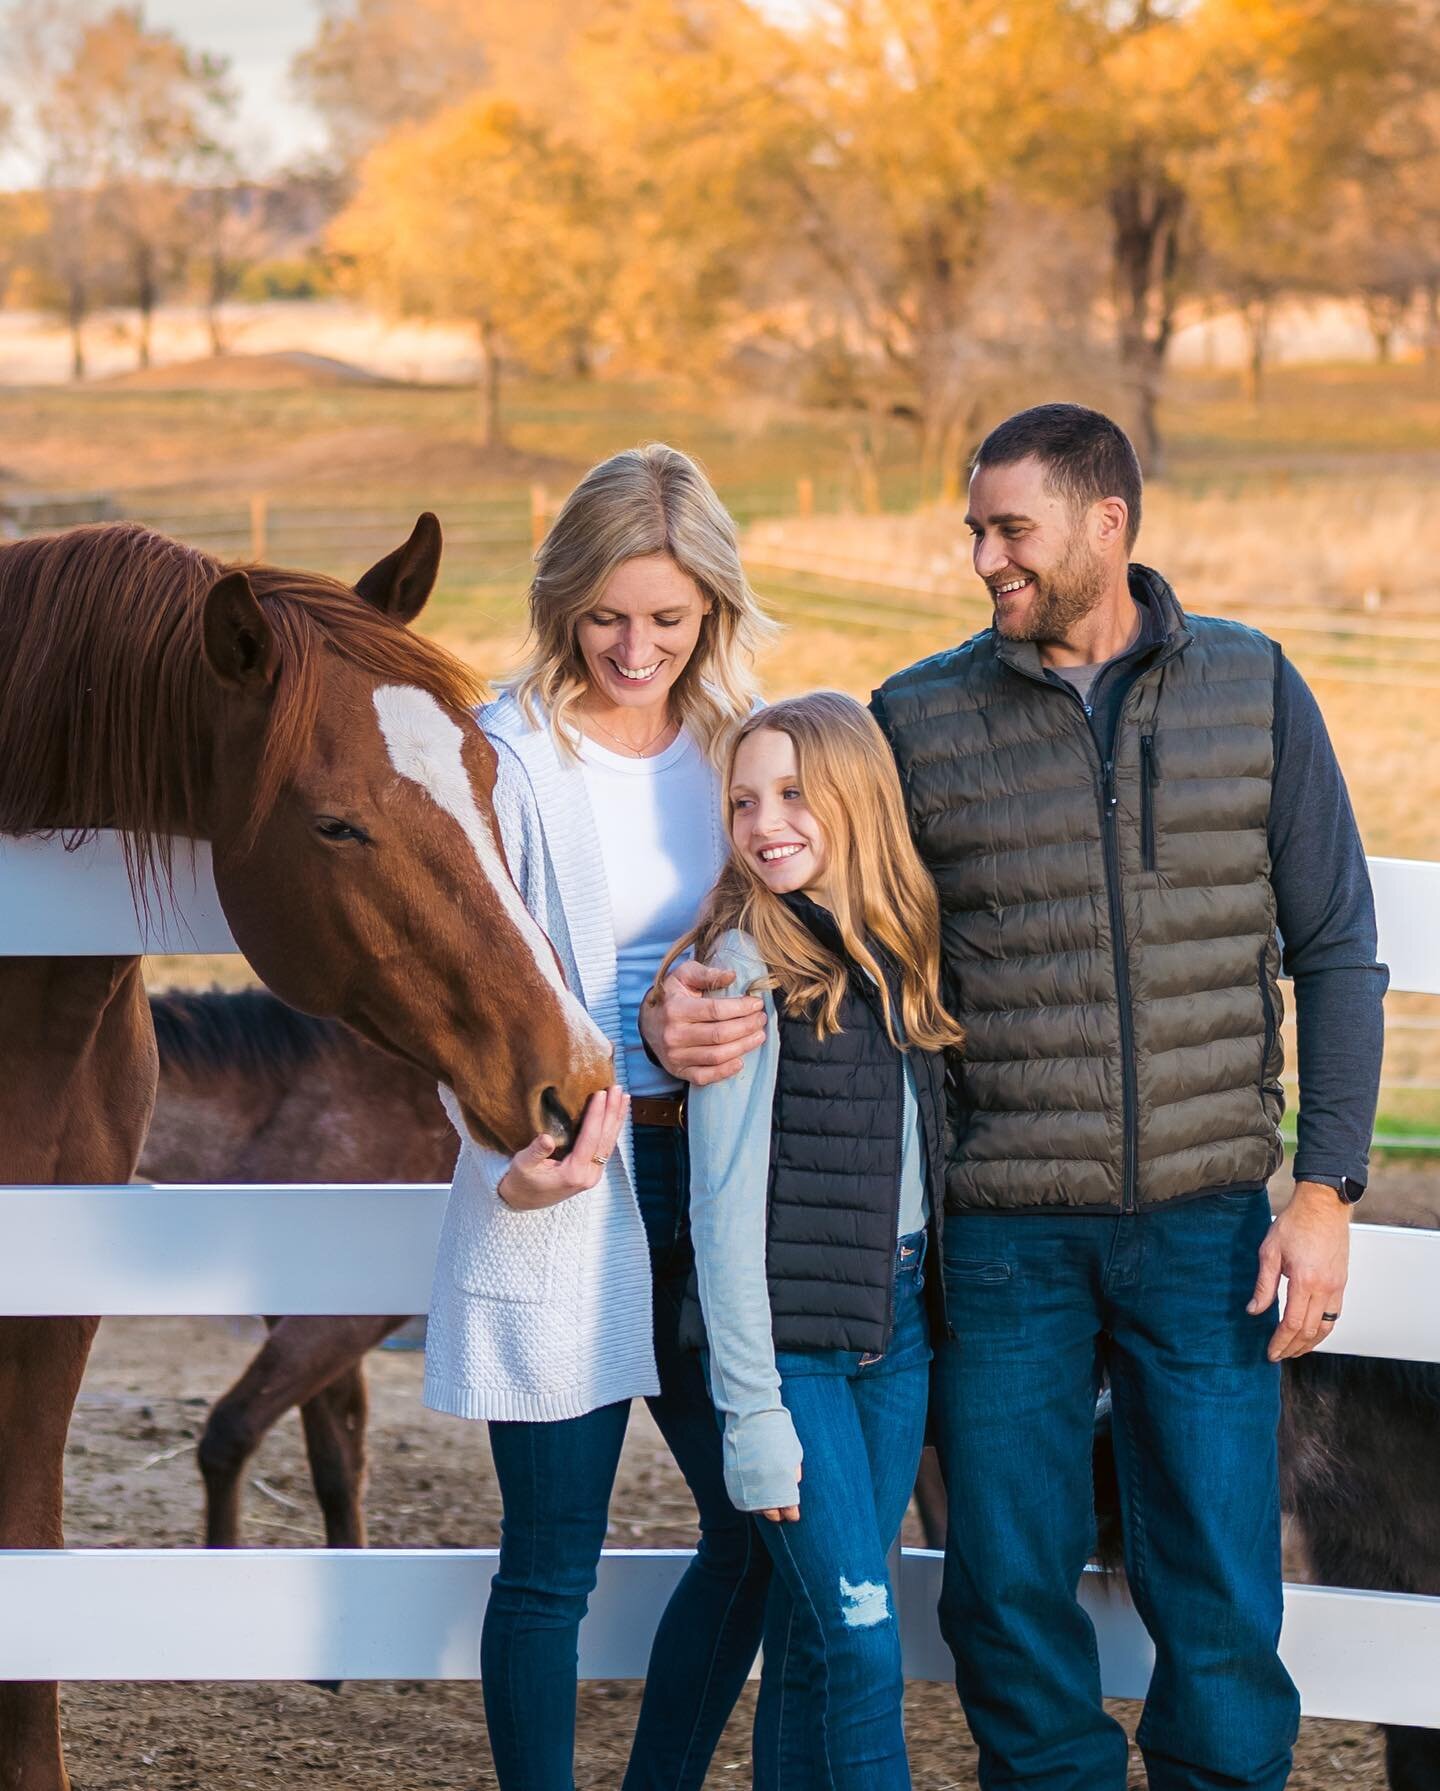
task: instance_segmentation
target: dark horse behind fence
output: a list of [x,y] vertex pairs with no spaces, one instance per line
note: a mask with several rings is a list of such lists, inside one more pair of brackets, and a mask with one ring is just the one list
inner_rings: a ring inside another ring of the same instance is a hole
[[[160,1095],[140,1169],[152,1180],[243,1181],[447,1180],[458,1144],[425,1073],[390,1060],[340,1025],[298,1016],[263,991],[152,997],[160,1055]],[[1301,1534],[1313,1578],[1329,1585],[1440,1595],[1440,1367],[1318,1354],[1286,1365],[1281,1446],[1284,1501]],[[329,1544],[363,1546],[364,1351],[403,1322],[398,1318],[287,1318],[280,1321],[250,1367],[213,1409],[198,1451],[207,1489],[207,1541],[224,1546],[239,1542],[239,1491],[246,1462],[277,1417],[298,1403]],[[1440,1791],[1440,1732],[1392,1727],[1385,1732],[1392,1791]],[[1120,1563],[1118,1504],[1103,1402],[1097,1430],[1097,1502],[1106,1562]],[[944,1496],[928,1451],[916,1500],[931,1546],[944,1545]]]
[[[339,1022],[301,1015],[262,989],[231,993],[170,991],[150,998],[161,1069],[155,1113],[136,1173],[157,1182],[240,1183],[449,1182],[459,1143],[426,1071],[385,1054]],[[205,1541],[216,1548],[239,1545],[244,1469],[278,1418],[298,1405],[310,1469],[329,1547],[363,1547],[367,1394],[364,1355],[404,1323],[406,1315],[266,1318],[269,1336],[245,1373],[214,1405],[196,1451],[205,1486]]]
[[[106,524],[0,546],[0,834],[66,836],[73,844],[102,826],[122,833],[135,887],[154,899],[167,887],[174,838],[209,841],[219,899],[236,940],[262,977],[299,1008],[340,1017],[453,1090],[475,1137],[513,1151],[546,1126],[563,1131],[613,1075],[608,1046],[564,984],[552,949],[524,909],[504,864],[491,804],[496,760],[473,718],[478,683],[459,661],[408,629],[433,589],[441,550],[439,523],[424,515],[410,538],[350,588],[326,577],[263,566],[231,567],[135,524]],[[155,1037],[136,956],[0,957],[0,1180],[15,1184],[124,1183],[132,1176],[151,1116],[157,1076]],[[0,1548],[51,1549],[62,1544],[62,1459],[70,1414],[98,1319],[0,1318]],[[54,1684],[0,1684],[0,1785],[23,1791],[67,1791]]]

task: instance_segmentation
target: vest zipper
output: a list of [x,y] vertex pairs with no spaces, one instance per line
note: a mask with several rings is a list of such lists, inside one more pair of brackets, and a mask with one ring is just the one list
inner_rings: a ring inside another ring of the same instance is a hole
[[1155,780],[1154,735],[1143,735],[1140,740],[1141,860],[1143,869],[1154,871],[1156,867],[1156,858],[1153,801],[1153,787]]
[[[895,1144],[897,1158],[894,1179],[894,1197],[890,1230],[893,1238],[898,1240],[898,1224],[901,1201],[901,1181],[904,1163],[904,1119],[906,1068],[904,1055],[896,1050],[897,1088],[897,1104]],[[886,1319],[880,1355],[887,1352],[893,1338],[895,1319],[895,1292],[898,1248],[893,1241],[889,1253]],[[917,1088],[917,1124],[923,1126],[923,1120],[918,1109],[918,1092]]]
[[[1100,817],[1115,972],[1122,1059],[1122,1099],[1123,1151],[1121,1211],[1128,1213],[1138,1212],[1138,1103],[1133,1020],[1133,1005],[1121,891],[1114,758],[1104,759],[1092,724],[1093,708],[1072,685],[1050,673],[1037,675],[1013,663],[1010,668],[1047,688],[1058,688],[1066,692],[1084,712],[1086,738],[1093,750],[1100,774],[1096,787]],[[1121,740],[1125,719],[1135,694],[1147,673],[1163,665],[1187,646],[1193,638],[1183,628],[1168,639],[1149,664],[1135,673],[1116,717],[1112,744]]]
[[1100,788],[1102,833],[1121,1041],[1124,1145],[1121,1206],[1124,1213],[1138,1210],[1138,1103],[1128,950],[1121,893],[1114,757],[1104,761]]
[[[1058,681],[1084,711],[1086,737],[1094,750],[1100,773],[1097,789],[1116,986],[1122,1065],[1122,1116],[1123,1138],[1121,1212],[1138,1211],[1138,1102],[1129,961],[1121,889],[1114,757],[1102,759],[1092,724],[1093,707],[1071,685]],[[1126,695],[1115,723],[1115,738],[1118,742],[1137,678]]]

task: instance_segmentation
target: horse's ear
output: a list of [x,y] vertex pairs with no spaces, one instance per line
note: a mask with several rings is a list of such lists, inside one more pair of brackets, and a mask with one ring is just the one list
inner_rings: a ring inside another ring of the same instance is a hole
[[428,599],[437,578],[442,549],[441,524],[432,512],[421,513],[408,541],[378,562],[358,580],[354,588],[363,600],[402,623],[409,623],[420,613]]
[[212,587],[205,600],[203,623],[204,654],[211,671],[224,683],[243,690],[256,690],[273,682],[278,668],[278,655],[273,633],[255,596],[247,574],[241,569],[224,574]]

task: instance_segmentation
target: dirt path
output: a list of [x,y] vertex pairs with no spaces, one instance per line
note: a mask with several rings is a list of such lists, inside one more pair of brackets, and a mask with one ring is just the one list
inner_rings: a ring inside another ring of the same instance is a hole
[[[76,1791],[242,1791],[269,1786],[352,1787],[359,1791],[470,1791],[493,1784],[478,1684],[353,1683],[336,1695],[288,1684],[73,1685],[65,1693],[64,1718]],[[68,1470],[68,1540],[75,1546],[163,1546],[195,1541],[200,1528],[200,1487],[191,1448],[213,1399],[243,1367],[260,1329],[223,1320],[109,1320],[102,1327],[72,1428]],[[420,1356],[383,1352],[372,1356],[371,1533],[375,1545],[493,1546],[498,1532],[498,1501],[483,1428],[439,1417],[419,1404]],[[683,1546],[693,1542],[686,1494],[643,1411],[632,1425],[613,1508],[611,1546]],[[247,1539],[266,1546],[309,1545],[323,1540],[309,1494],[298,1424],[292,1417],[269,1439],[254,1469],[247,1504]],[[950,1688],[915,1684],[909,1693],[909,1733],[916,1791],[974,1791],[974,1752]],[[638,1701],[634,1683],[594,1683],[580,1691],[579,1791],[608,1791],[619,1784]],[[1304,1726],[1294,1791],[1383,1787],[1378,1740],[1367,1726],[1308,1721]],[[730,1726],[709,1778],[709,1787],[748,1785],[748,1697]],[[1133,1727],[1134,1709],[1117,1704],[1116,1711]]]

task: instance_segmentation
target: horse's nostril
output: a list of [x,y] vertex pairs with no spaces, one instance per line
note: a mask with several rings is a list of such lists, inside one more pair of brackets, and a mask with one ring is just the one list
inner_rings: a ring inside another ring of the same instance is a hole
[[569,1149],[575,1130],[575,1124],[559,1097],[558,1090],[553,1086],[547,1086],[541,1094],[541,1112],[546,1129],[557,1138],[560,1148],[558,1155]]

